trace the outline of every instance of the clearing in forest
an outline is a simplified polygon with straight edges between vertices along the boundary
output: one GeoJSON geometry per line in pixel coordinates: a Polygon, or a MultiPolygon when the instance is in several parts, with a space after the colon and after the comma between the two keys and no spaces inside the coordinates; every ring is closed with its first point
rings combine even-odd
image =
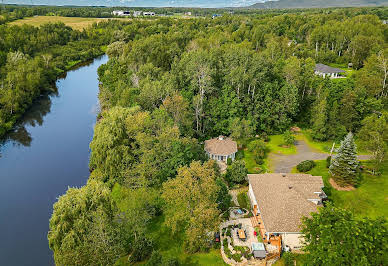
{"type": "Polygon", "coordinates": [[[106,18],[92,18],[72,17],[50,16],[33,16],[35,17],[30,17],[14,21],[8,24],[13,25],[19,25],[26,24],[38,27],[44,24],[49,23],[53,23],[62,22],[66,25],[71,27],[75,30],[82,30],[86,28],[91,26],[94,23],[103,21],[108,19],[106,18]]]}

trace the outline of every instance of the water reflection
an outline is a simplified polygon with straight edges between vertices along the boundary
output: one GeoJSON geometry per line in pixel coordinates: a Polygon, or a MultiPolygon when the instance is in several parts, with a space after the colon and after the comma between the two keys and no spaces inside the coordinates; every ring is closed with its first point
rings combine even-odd
{"type": "MultiPolygon", "coordinates": [[[[26,128],[29,126],[33,127],[42,125],[44,121],[44,116],[46,116],[49,112],[50,114],[52,102],[51,97],[58,97],[58,91],[56,87],[53,91],[40,96],[34,103],[21,119],[17,122],[12,131],[5,135],[5,136],[0,142],[0,146],[7,142],[11,142],[13,145],[17,145],[30,146],[32,141],[31,135],[26,128]]],[[[0,157],[1,155],[1,147],[0,149],[0,157]]]]}

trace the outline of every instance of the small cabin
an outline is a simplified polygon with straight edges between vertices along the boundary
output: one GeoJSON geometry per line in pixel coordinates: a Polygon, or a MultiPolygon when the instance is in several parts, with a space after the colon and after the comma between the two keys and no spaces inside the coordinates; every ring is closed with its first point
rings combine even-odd
{"type": "Polygon", "coordinates": [[[340,77],[340,74],[345,73],[345,71],[341,69],[337,68],[335,68],[322,64],[316,64],[315,69],[315,74],[323,77],[323,78],[327,77],[332,78],[336,78],[340,77]]]}
{"type": "Polygon", "coordinates": [[[209,158],[218,161],[222,161],[226,162],[229,158],[233,161],[235,159],[235,155],[237,152],[237,143],[230,138],[222,136],[219,136],[219,137],[208,140],[205,141],[205,150],[209,158]]]}

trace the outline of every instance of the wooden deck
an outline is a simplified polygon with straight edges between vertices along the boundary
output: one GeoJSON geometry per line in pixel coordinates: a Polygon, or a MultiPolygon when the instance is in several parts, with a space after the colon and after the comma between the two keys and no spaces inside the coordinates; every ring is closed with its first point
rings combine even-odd
{"type": "Polygon", "coordinates": [[[263,221],[260,214],[259,216],[255,216],[251,217],[251,221],[252,225],[254,228],[258,228],[261,236],[265,244],[269,244],[276,247],[277,248],[276,253],[267,254],[267,256],[266,261],[267,261],[280,256],[282,249],[282,240],[281,236],[276,236],[271,234],[267,240],[266,237],[266,232],[263,221]]]}

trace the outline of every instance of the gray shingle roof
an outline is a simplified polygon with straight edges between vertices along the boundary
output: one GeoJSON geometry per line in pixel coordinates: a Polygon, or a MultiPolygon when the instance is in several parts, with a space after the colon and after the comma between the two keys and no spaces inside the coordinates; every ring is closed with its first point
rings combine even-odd
{"type": "Polygon", "coordinates": [[[315,65],[315,71],[316,71],[327,74],[330,73],[345,73],[345,71],[341,69],[337,68],[335,68],[319,63],[315,65]]]}
{"type": "Polygon", "coordinates": [[[324,185],[321,177],[307,174],[288,174],[272,173],[270,174],[252,174],[248,175],[249,182],[251,186],[257,202],[264,224],[266,231],[274,233],[289,232],[300,232],[301,221],[301,217],[305,216],[309,217],[311,212],[316,212],[319,207],[308,199],[320,198],[315,192],[321,192],[321,189],[324,185]]]}

